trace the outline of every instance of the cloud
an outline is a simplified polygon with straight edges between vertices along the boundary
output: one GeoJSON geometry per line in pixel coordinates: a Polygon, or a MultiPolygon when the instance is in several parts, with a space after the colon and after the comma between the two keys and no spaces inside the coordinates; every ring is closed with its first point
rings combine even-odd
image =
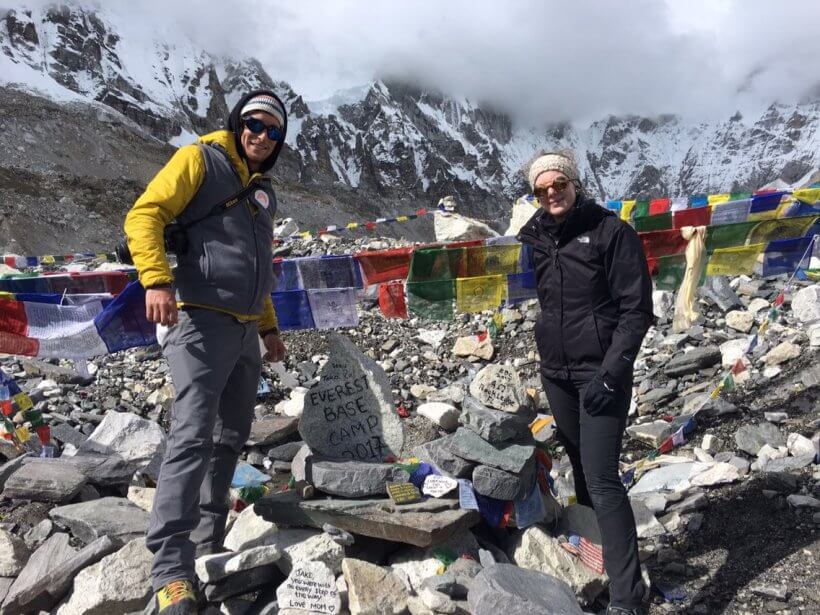
{"type": "Polygon", "coordinates": [[[106,10],[118,11],[149,29],[160,23],[217,53],[257,56],[274,79],[284,79],[307,99],[325,98],[338,89],[359,85],[379,76],[408,80],[511,112],[524,122],[586,121],[612,114],[715,116],[746,107],[798,101],[820,85],[820,37],[814,24],[820,23],[820,3],[803,0],[625,0],[617,3],[594,0],[474,0],[375,2],[356,0],[317,0],[294,3],[290,0],[173,0],[105,0],[106,10]]]}

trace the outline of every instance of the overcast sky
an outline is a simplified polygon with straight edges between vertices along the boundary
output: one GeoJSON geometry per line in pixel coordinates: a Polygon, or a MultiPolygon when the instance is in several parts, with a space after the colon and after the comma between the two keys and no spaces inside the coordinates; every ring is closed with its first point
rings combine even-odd
{"type": "Polygon", "coordinates": [[[378,76],[391,75],[491,103],[528,121],[593,120],[610,113],[656,114],[670,112],[694,116],[715,116],[779,101],[796,102],[820,85],[820,0],[542,0],[414,0],[410,1],[300,0],[105,0],[105,4],[147,26],[169,22],[215,52],[244,53],[259,58],[274,79],[284,79],[308,100],[326,97],[338,89],[360,85],[378,76]]]}

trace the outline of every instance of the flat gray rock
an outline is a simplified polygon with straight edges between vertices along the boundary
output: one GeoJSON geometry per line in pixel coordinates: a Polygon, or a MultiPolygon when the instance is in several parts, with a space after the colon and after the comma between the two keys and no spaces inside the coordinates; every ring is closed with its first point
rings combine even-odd
{"type": "Polygon", "coordinates": [[[696,462],[684,462],[666,465],[649,471],[641,477],[639,481],[629,490],[630,496],[634,496],[642,493],[646,493],[668,491],[674,491],[677,486],[684,481],[688,480],[691,471],[696,462]]]}
{"type": "Polygon", "coordinates": [[[245,594],[269,586],[279,586],[285,577],[276,565],[268,565],[241,571],[213,584],[205,585],[204,592],[207,599],[212,602],[220,602],[230,597],[245,594]]]}
{"type": "Polygon", "coordinates": [[[87,482],[96,487],[116,487],[127,488],[137,468],[135,465],[116,455],[105,456],[89,455],[77,455],[70,457],[60,457],[61,462],[70,465],[80,472],[85,475],[87,482]]]}
{"type": "Polygon", "coordinates": [[[664,373],[669,376],[673,377],[696,373],[703,369],[707,368],[720,363],[722,359],[722,355],[720,349],[715,346],[708,346],[706,347],[696,348],[689,352],[676,356],[665,365],[664,369],[664,373]]]}
{"type": "Polygon", "coordinates": [[[326,523],[355,534],[423,547],[439,545],[455,534],[478,523],[481,518],[477,511],[460,509],[457,499],[433,498],[413,504],[397,505],[386,499],[345,500],[337,499],[313,500],[300,500],[297,493],[291,491],[266,496],[254,504],[254,509],[264,520],[277,524],[320,528],[326,523]]]}
{"type": "Polygon", "coordinates": [[[744,425],[739,428],[735,434],[735,441],[739,449],[755,457],[762,447],[767,444],[775,448],[782,446],[786,446],[786,439],[776,425],[767,422],[763,422],[758,425],[744,425]]]}
{"type": "Polygon", "coordinates": [[[700,289],[700,293],[708,298],[724,312],[743,306],[735,290],[730,286],[727,276],[709,276],[700,289]]]}
{"type": "Polygon", "coordinates": [[[304,443],[305,442],[300,441],[296,442],[289,442],[275,446],[268,451],[268,457],[276,461],[292,462],[294,458],[304,443]]]}
{"type": "Polygon", "coordinates": [[[22,612],[29,612],[50,611],[71,589],[75,576],[82,570],[97,563],[103,558],[119,549],[120,544],[106,535],[97,539],[61,563],[46,574],[39,583],[18,594],[17,601],[22,612]]]}
{"type": "Polygon", "coordinates": [[[499,446],[495,446],[485,441],[474,432],[462,427],[456,431],[451,442],[452,452],[461,458],[514,473],[521,473],[534,455],[534,446],[515,444],[507,444],[499,446]]]}
{"type": "Polygon", "coordinates": [[[453,433],[443,437],[418,446],[411,450],[411,454],[423,461],[433,464],[445,475],[454,478],[470,478],[475,464],[453,454],[452,447],[453,433]]]}
{"type": "Polygon", "coordinates": [[[129,462],[153,478],[157,477],[166,446],[166,436],[159,424],[154,421],[142,418],[129,412],[119,412],[109,411],[94,431],[78,449],[78,454],[95,454],[104,456],[117,455],[129,462]]]}
{"type": "Polygon", "coordinates": [[[521,440],[531,435],[527,420],[514,414],[490,408],[471,396],[466,396],[463,401],[460,419],[461,424],[477,434],[483,439],[493,444],[498,444],[514,440],[521,440]]]}
{"type": "Polygon", "coordinates": [[[656,447],[665,441],[673,432],[673,427],[669,422],[661,420],[657,420],[652,422],[629,426],[626,430],[630,437],[656,447]]]}
{"type": "Polygon", "coordinates": [[[32,456],[22,455],[10,460],[0,466],[0,490],[1,492],[4,488],[6,480],[20,468],[27,460],[37,458],[32,456]]]}
{"type": "Polygon", "coordinates": [[[403,426],[393,404],[392,386],[386,373],[377,363],[365,355],[347,338],[337,333],[329,336],[329,359],[320,371],[319,382],[311,388],[305,396],[303,413],[299,421],[299,433],[313,452],[327,457],[366,461],[384,461],[389,457],[400,458],[404,442],[403,426]]]}
{"type": "Polygon", "coordinates": [[[765,472],[785,472],[803,468],[811,465],[814,461],[814,455],[801,455],[803,456],[780,458],[782,459],[771,459],[766,461],[761,470],[765,472]]]}
{"type": "Polygon", "coordinates": [[[10,499],[19,499],[55,503],[62,503],[72,500],[80,491],[86,481],[86,476],[70,465],[64,463],[59,459],[38,459],[23,465],[7,479],[3,492],[4,496],[10,499]]]}
{"type": "Polygon", "coordinates": [[[55,508],[50,511],[49,515],[54,522],[63,527],[67,527],[73,535],[86,544],[90,543],[101,536],[106,535],[124,542],[145,534],[148,528],[149,514],[126,498],[106,497],[99,499],[55,508]]]}
{"type": "Polygon", "coordinates": [[[25,566],[30,554],[25,542],[15,535],[4,530],[0,530],[0,577],[16,577],[25,566]]]}
{"type": "Polygon", "coordinates": [[[311,465],[311,476],[312,484],[318,489],[326,493],[342,497],[353,497],[382,496],[386,494],[386,483],[390,481],[405,482],[409,479],[409,474],[404,470],[392,464],[351,461],[341,461],[319,460],[314,459],[311,465]]]}
{"type": "Polygon", "coordinates": [[[208,583],[214,583],[234,574],[249,569],[274,563],[280,559],[283,554],[280,548],[275,544],[255,547],[237,552],[229,552],[207,555],[197,558],[195,565],[195,570],[201,582],[208,583]]]}
{"type": "Polygon", "coordinates": [[[251,425],[251,432],[247,444],[250,446],[265,446],[279,443],[287,438],[296,432],[298,428],[298,419],[294,417],[289,417],[279,416],[256,421],[251,425]]]}
{"type": "Polygon", "coordinates": [[[61,423],[51,427],[51,434],[54,439],[62,443],[69,443],[78,448],[85,442],[88,436],[77,430],[65,423],[61,423]]]}
{"type": "Polygon", "coordinates": [[[536,460],[533,456],[520,473],[515,474],[489,466],[479,465],[473,471],[472,480],[474,490],[481,495],[505,501],[520,499],[530,493],[535,476],[536,460]]]}
{"type": "Polygon", "coordinates": [[[21,598],[29,596],[31,591],[40,591],[41,580],[66,561],[73,557],[77,552],[69,545],[69,535],[65,533],[58,533],[53,535],[40,546],[29,559],[25,567],[20,573],[10,588],[3,604],[2,612],[6,615],[18,615],[27,611],[20,603],[21,598]]]}
{"type": "Polygon", "coordinates": [[[534,615],[583,615],[573,592],[567,584],[552,576],[536,571],[523,569],[509,564],[495,564],[484,569],[472,580],[467,599],[472,615],[534,615]]]}

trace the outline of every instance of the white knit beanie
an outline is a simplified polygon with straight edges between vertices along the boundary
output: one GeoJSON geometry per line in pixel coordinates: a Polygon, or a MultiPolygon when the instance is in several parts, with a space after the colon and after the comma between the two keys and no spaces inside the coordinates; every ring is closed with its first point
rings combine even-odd
{"type": "Polygon", "coordinates": [[[579,174],[577,166],[574,160],[562,154],[554,153],[548,153],[538,158],[531,164],[528,175],[529,182],[532,190],[534,189],[537,178],[543,173],[549,171],[557,171],[563,173],[569,179],[574,182],[580,181],[579,174]]]}
{"type": "Polygon", "coordinates": [[[267,113],[277,119],[280,126],[284,126],[284,110],[279,102],[274,97],[266,95],[257,95],[250,99],[242,108],[240,112],[240,117],[245,117],[246,115],[255,111],[261,111],[267,113]]]}

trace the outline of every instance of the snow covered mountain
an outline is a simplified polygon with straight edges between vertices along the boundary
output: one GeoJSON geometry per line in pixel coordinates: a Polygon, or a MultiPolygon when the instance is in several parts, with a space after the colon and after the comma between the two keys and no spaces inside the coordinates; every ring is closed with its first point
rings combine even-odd
{"type": "Polygon", "coordinates": [[[0,84],[34,92],[63,103],[85,102],[106,107],[130,119],[138,129],[175,146],[220,126],[231,105],[248,87],[271,87],[283,97],[290,110],[287,149],[276,172],[283,182],[316,191],[341,191],[364,204],[375,195],[384,200],[402,199],[431,206],[443,195],[454,195],[464,212],[493,220],[527,189],[522,171],[537,151],[573,148],[577,153],[587,187],[600,198],[655,196],[752,189],[777,181],[790,185],[802,183],[820,167],[820,99],[793,106],[774,105],[755,117],[742,117],[739,113],[722,121],[688,123],[672,115],[656,118],[605,118],[587,125],[516,126],[511,118],[470,101],[424,91],[406,84],[377,81],[321,101],[306,101],[286,83],[275,79],[276,66],[264,67],[252,58],[220,58],[159,28],[152,43],[128,38],[128,26],[111,13],[66,6],[39,9],[14,9],[0,16],[0,84]]]}

